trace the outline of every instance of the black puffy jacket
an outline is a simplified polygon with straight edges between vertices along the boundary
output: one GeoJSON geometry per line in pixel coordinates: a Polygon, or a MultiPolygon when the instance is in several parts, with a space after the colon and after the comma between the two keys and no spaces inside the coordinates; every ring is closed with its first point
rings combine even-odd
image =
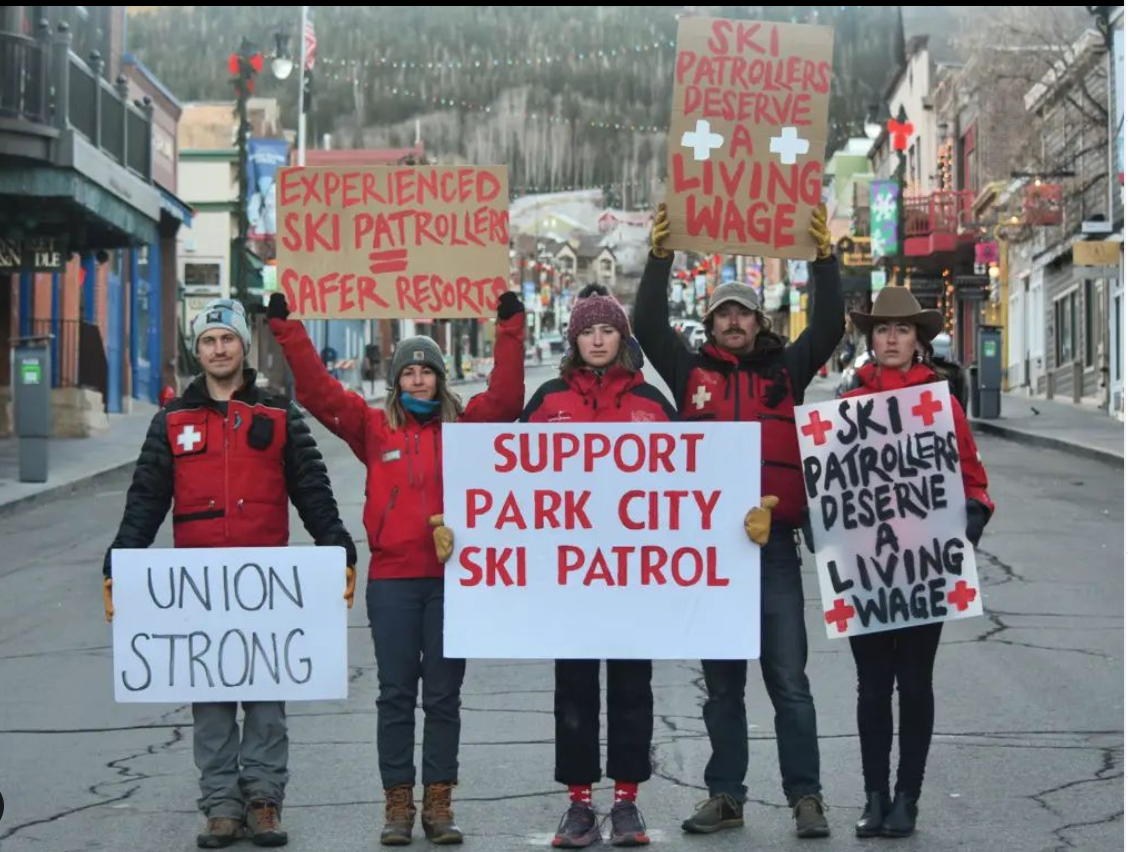
{"type": "Polygon", "coordinates": [[[110,576],[112,549],[149,547],[172,506],[176,547],[284,546],[288,541],[288,503],[293,502],[316,545],[345,547],[348,565],[356,565],[356,548],[340,518],[323,458],[298,408],[286,398],[257,388],[255,371],[247,369],[242,387],[226,405],[210,398],[203,377],[197,378],[180,397],[154,415],[138,459],[119,530],[104,559],[104,575],[110,576]]]}

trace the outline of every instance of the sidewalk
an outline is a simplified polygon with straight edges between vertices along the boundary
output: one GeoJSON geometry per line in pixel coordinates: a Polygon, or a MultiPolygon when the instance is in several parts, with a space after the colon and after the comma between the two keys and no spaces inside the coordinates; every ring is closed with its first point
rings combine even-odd
{"type": "Polygon", "coordinates": [[[19,440],[15,438],[0,440],[0,515],[8,514],[18,507],[50,499],[87,487],[108,476],[133,466],[138,456],[148,427],[158,407],[133,400],[133,413],[110,415],[110,430],[87,438],[67,439],[50,439],[48,453],[48,481],[44,483],[19,483],[19,440]]]}
{"type": "Polygon", "coordinates": [[[1057,450],[1123,467],[1125,423],[1097,409],[1013,393],[1004,393],[1001,397],[1001,417],[993,420],[969,418],[974,431],[1028,444],[1057,450]]]}

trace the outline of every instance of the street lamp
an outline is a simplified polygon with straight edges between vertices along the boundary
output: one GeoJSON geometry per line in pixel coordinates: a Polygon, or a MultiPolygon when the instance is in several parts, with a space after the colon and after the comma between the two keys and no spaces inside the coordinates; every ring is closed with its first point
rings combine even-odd
{"type": "Polygon", "coordinates": [[[244,37],[237,52],[229,56],[228,67],[236,93],[236,112],[238,123],[237,147],[238,157],[238,234],[235,255],[235,273],[232,297],[246,304],[248,292],[246,276],[247,264],[245,255],[247,234],[249,223],[247,210],[248,188],[248,156],[247,145],[250,128],[248,117],[248,101],[254,90],[254,80],[263,67],[263,57],[252,41],[244,37]]]}
{"type": "Polygon", "coordinates": [[[276,50],[271,62],[271,70],[274,77],[281,81],[288,79],[294,68],[294,62],[288,51],[289,34],[279,32],[275,34],[276,50]]]}

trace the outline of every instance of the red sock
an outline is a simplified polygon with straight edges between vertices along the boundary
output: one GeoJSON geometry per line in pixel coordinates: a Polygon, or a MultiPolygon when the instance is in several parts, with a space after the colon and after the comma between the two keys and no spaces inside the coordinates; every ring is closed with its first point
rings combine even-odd
{"type": "Polygon", "coordinates": [[[568,789],[571,802],[591,806],[592,802],[592,785],[588,784],[584,785],[569,785],[568,789]]]}
{"type": "Polygon", "coordinates": [[[616,804],[623,802],[635,802],[638,792],[638,783],[618,782],[616,780],[614,790],[614,800],[616,804]]]}

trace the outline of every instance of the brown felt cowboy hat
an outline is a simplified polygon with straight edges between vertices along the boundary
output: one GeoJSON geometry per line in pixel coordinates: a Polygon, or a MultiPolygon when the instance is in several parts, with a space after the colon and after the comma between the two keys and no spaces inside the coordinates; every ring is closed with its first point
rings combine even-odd
{"type": "Polygon", "coordinates": [[[918,301],[908,288],[896,286],[883,288],[875,299],[871,313],[851,312],[850,315],[856,327],[868,336],[872,331],[874,325],[881,322],[906,322],[918,326],[918,337],[925,342],[929,342],[943,330],[944,320],[942,314],[935,310],[923,310],[918,301]]]}

